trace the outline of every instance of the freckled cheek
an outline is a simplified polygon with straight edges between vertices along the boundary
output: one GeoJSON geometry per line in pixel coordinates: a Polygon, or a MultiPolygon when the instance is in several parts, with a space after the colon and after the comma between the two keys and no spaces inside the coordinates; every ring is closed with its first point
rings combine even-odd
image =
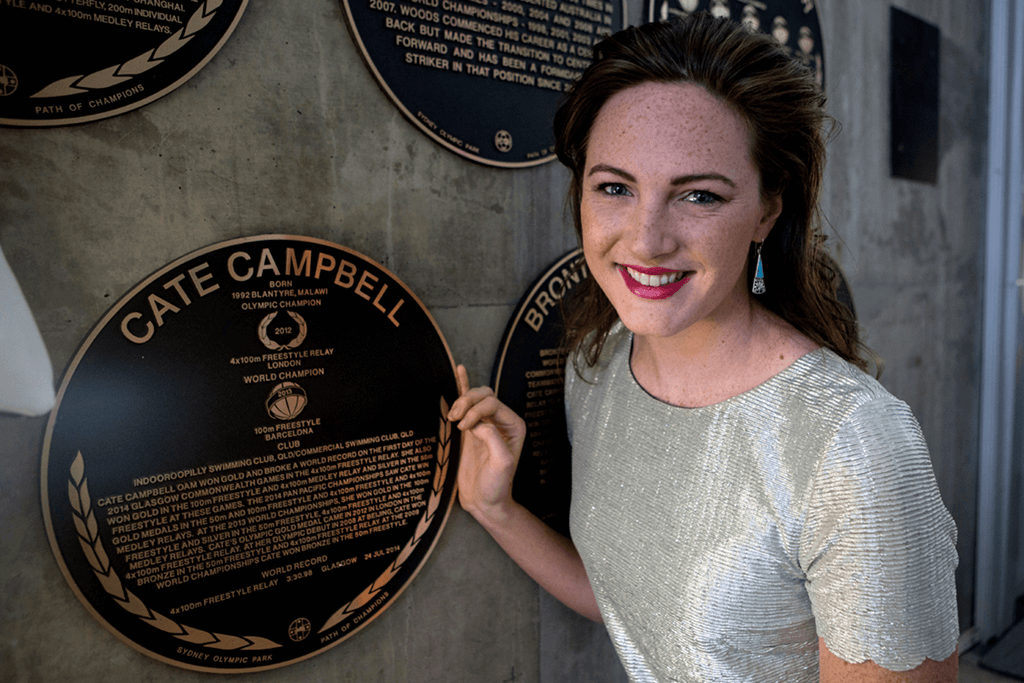
{"type": "Polygon", "coordinates": [[[733,238],[729,239],[723,239],[724,235],[713,232],[703,235],[690,241],[689,250],[697,262],[704,264],[709,269],[721,272],[740,272],[746,262],[747,253],[744,249],[742,239],[733,238]]]}
{"type": "Polygon", "coordinates": [[[582,246],[588,269],[601,289],[608,293],[608,288],[616,285],[613,277],[615,268],[614,251],[616,240],[606,229],[605,225],[598,221],[591,222],[581,212],[582,224],[582,246]]]}
{"type": "Polygon", "coordinates": [[[581,220],[583,244],[585,250],[594,253],[603,252],[614,240],[608,221],[600,219],[594,212],[581,207],[581,220]]]}
{"type": "Polygon", "coordinates": [[[746,266],[747,254],[738,244],[730,245],[716,245],[701,254],[701,261],[706,264],[717,273],[719,277],[727,279],[741,276],[746,266]]]}
{"type": "Polygon", "coordinates": [[[603,270],[608,266],[608,245],[594,239],[594,235],[590,235],[585,231],[583,237],[582,245],[584,257],[589,271],[597,278],[601,280],[603,270]]]}

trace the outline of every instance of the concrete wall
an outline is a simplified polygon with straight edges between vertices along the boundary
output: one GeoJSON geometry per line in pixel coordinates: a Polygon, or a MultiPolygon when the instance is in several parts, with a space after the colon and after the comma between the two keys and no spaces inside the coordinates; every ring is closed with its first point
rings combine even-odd
{"type": "Polygon", "coordinates": [[[981,253],[984,235],[987,86],[987,50],[988,4],[914,0],[892,4],[940,28],[939,145],[938,183],[934,185],[889,177],[888,2],[849,2],[836,1],[823,3],[830,111],[844,126],[830,147],[830,169],[824,213],[836,230],[838,251],[852,287],[866,342],[886,361],[881,383],[911,406],[927,438],[943,498],[958,523],[961,562],[957,573],[961,627],[969,625],[973,600],[980,356],[981,253]]]}
{"type": "MultiPolygon", "coordinates": [[[[487,381],[501,333],[518,297],[546,264],[574,245],[571,230],[563,226],[564,171],[554,164],[514,172],[483,167],[446,152],[407,122],[377,87],[353,46],[337,0],[250,3],[232,38],[208,66],[177,91],[139,110],[100,122],[48,130],[0,129],[0,242],[32,307],[58,376],[88,331],[112,302],[149,273],[191,250],[228,238],[270,232],[305,234],[345,244],[383,263],[416,292],[436,318],[458,361],[466,363],[475,382],[487,381]]],[[[954,0],[898,2],[899,6],[941,27],[941,168],[937,186],[888,178],[887,2],[828,0],[821,9],[831,110],[845,128],[833,143],[826,208],[869,342],[888,362],[883,382],[911,405],[925,429],[944,496],[961,526],[961,619],[969,624],[976,468],[978,316],[985,110],[985,10],[967,14],[954,0]]],[[[571,615],[532,585],[467,515],[456,509],[432,557],[408,590],[386,612],[353,638],[310,660],[257,676],[263,681],[546,682],[623,680],[603,631],[571,615]]],[[[73,597],[50,552],[40,514],[39,465],[45,419],[0,417],[0,681],[206,680],[209,676],[166,666],[133,651],[102,628],[73,597]]]]}

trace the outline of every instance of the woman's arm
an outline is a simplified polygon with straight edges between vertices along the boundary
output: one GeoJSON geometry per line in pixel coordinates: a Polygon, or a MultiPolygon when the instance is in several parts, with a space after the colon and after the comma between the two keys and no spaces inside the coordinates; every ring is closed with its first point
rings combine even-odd
{"type": "Polygon", "coordinates": [[[956,683],[958,675],[958,653],[955,649],[951,656],[941,662],[927,659],[919,666],[908,671],[896,672],[888,670],[870,661],[857,664],[848,663],[829,651],[823,639],[819,637],[819,651],[820,683],[888,683],[892,682],[921,683],[956,683]]]}
{"type": "Polygon", "coordinates": [[[818,634],[829,642],[819,647],[821,681],[955,681],[957,661],[954,655],[959,635],[955,579],[957,560],[955,524],[941,500],[923,435],[907,406],[887,395],[878,395],[845,417],[824,457],[818,464],[804,524],[800,558],[818,634]],[[847,666],[842,660],[865,662],[847,666]],[[911,671],[895,671],[917,664],[911,671]],[[874,676],[857,679],[855,673],[874,676]]]}
{"type": "Polygon", "coordinates": [[[571,540],[556,532],[512,498],[512,481],[525,439],[526,427],[522,419],[497,399],[489,388],[481,387],[470,389],[466,369],[460,365],[457,370],[460,398],[453,404],[448,416],[462,432],[462,450],[458,478],[459,500],[463,508],[477,519],[514,561],[548,592],[572,609],[596,622],[602,619],[581,559],[571,540]]]}

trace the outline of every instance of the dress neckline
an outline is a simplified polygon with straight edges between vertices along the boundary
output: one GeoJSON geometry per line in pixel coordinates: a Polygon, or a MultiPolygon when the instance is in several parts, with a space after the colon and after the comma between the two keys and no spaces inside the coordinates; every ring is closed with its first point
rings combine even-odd
{"type": "Polygon", "coordinates": [[[649,399],[664,407],[680,411],[689,411],[693,413],[700,411],[712,411],[728,407],[734,403],[748,400],[763,392],[772,390],[775,384],[785,381],[791,375],[796,375],[803,372],[805,366],[813,361],[813,357],[817,357],[823,360],[829,356],[839,357],[826,347],[821,346],[797,358],[790,364],[774,375],[757,385],[738,394],[706,406],[686,407],[670,403],[655,396],[642,386],[636,378],[632,366],[632,353],[634,334],[627,329],[628,343],[624,361],[632,388],[640,392],[649,399]]]}

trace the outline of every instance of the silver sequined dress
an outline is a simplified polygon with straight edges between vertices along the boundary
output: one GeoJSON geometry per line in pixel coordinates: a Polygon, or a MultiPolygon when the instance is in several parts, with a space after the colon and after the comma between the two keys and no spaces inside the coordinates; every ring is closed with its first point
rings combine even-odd
{"type": "Polygon", "coordinates": [[[954,578],[956,529],[939,496],[926,446],[911,411],[867,375],[826,349],[810,353],[764,384],[718,404],[693,410],[671,406],[650,396],[636,383],[629,366],[631,335],[617,324],[587,384],[567,370],[566,402],[573,453],[571,535],[581,554],[608,629],[632,682],[818,681],[818,636],[834,654],[852,663],[871,660],[890,670],[909,670],[928,658],[941,661],[953,653],[958,636],[954,578]]]}

